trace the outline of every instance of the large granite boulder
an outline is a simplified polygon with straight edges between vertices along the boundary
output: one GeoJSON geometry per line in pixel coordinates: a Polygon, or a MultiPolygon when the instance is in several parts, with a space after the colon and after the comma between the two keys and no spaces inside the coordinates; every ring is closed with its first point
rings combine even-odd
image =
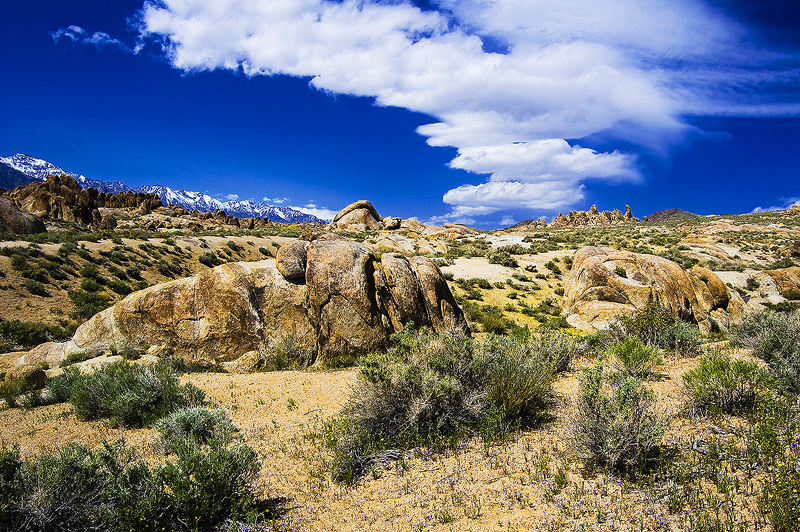
{"type": "Polygon", "coordinates": [[[257,351],[266,360],[275,341],[289,336],[307,360],[323,363],[333,357],[355,356],[386,348],[390,334],[401,330],[409,320],[420,326],[429,326],[440,332],[466,327],[463,316],[438,268],[426,257],[408,259],[396,254],[384,254],[378,262],[372,248],[353,241],[316,235],[313,240],[291,242],[281,247],[277,261],[231,263],[205,270],[191,277],[157,285],[134,293],[82,324],[69,342],[42,344],[19,358],[18,363],[36,364],[45,361],[54,367],[68,354],[82,352],[88,357],[127,347],[140,350],[153,345],[164,345],[175,355],[194,363],[232,361],[251,351],[257,351]]]}
{"type": "Polygon", "coordinates": [[[359,200],[349,205],[337,213],[334,217],[331,223],[331,228],[355,231],[372,230],[376,231],[383,228],[383,219],[378,213],[374,206],[369,201],[363,200],[359,200]]]}
{"type": "Polygon", "coordinates": [[[573,325],[585,328],[605,328],[617,315],[627,315],[642,310],[649,304],[658,304],[671,310],[675,315],[708,331],[727,327],[732,321],[741,317],[745,305],[736,291],[731,293],[717,275],[705,268],[697,268],[687,271],[673,261],[653,255],[640,254],[608,248],[584,247],[575,254],[573,266],[565,285],[565,309],[569,315],[568,320],[573,325]]]}
{"type": "Polygon", "coordinates": [[[796,299],[800,298],[800,267],[793,266],[791,267],[774,270],[765,270],[763,273],[769,276],[774,282],[781,296],[790,299],[796,299]]]}
{"type": "Polygon", "coordinates": [[[15,204],[6,197],[0,196],[0,232],[11,232],[18,235],[23,235],[43,233],[47,231],[45,225],[38,216],[20,211],[15,204]],[[7,231],[1,229],[5,227],[7,231]]]}

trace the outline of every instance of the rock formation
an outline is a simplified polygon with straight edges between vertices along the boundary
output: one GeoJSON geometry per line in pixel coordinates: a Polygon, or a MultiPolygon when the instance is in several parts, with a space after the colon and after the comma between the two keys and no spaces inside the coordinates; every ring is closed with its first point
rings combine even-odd
{"type": "MultiPolygon", "coordinates": [[[[111,193],[99,192],[96,194],[95,201],[98,207],[103,208],[119,208],[134,209],[138,208],[146,214],[158,208],[163,206],[161,201],[158,195],[150,193],[134,192],[123,191],[116,194],[111,193]]],[[[94,189],[87,189],[91,193],[94,189]]]]}
{"type": "Polygon", "coordinates": [[[384,228],[383,219],[369,201],[363,200],[359,200],[349,205],[337,213],[334,217],[330,225],[331,229],[342,229],[352,231],[362,231],[367,229],[376,231],[384,228]]]}
{"type": "Polygon", "coordinates": [[[796,258],[800,257],[800,239],[791,243],[781,247],[776,253],[782,257],[796,258]]]}
{"type": "MultiPolygon", "coordinates": [[[[95,199],[89,190],[83,190],[73,178],[67,175],[55,176],[50,175],[44,182],[36,182],[13,190],[9,195],[15,201],[22,211],[36,215],[42,218],[61,219],[86,225],[100,223],[101,217],[95,199]]],[[[94,196],[98,195],[96,189],[94,196]]]]}
{"type": "Polygon", "coordinates": [[[43,233],[47,231],[45,225],[39,217],[33,214],[21,212],[14,203],[4,196],[0,196],[0,232],[10,232],[19,235],[23,235],[43,233]]]}
{"type": "Polygon", "coordinates": [[[642,218],[643,221],[684,221],[698,218],[699,216],[693,213],[675,208],[671,208],[658,211],[642,218]]]}
{"type": "Polygon", "coordinates": [[[763,273],[769,276],[774,282],[780,294],[788,299],[795,299],[800,298],[800,267],[792,266],[794,267],[785,268],[774,270],[765,270],[763,273]]]}
{"type": "Polygon", "coordinates": [[[669,309],[677,316],[691,323],[696,323],[705,331],[727,327],[732,321],[740,318],[744,308],[744,303],[736,292],[731,293],[715,273],[704,268],[695,268],[686,272],[677,263],[661,257],[606,248],[584,247],[575,254],[573,266],[565,285],[565,309],[570,314],[568,321],[577,326],[604,328],[618,315],[627,315],[645,308],[648,304],[655,303],[669,309]]]}
{"type": "Polygon", "coordinates": [[[304,352],[304,358],[321,364],[333,357],[359,355],[385,348],[390,335],[411,321],[420,326],[429,326],[440,332],[466,326],[463,316],[438,268],[426,257],[407,258],[386,252],[378,262],[371,247],[328,234],[316,234],[280,247],[276,261],[232,263],[205,270],[194,276],[158,285],[136,292],[82,324],[69,342],[44,344],[21,356],[19,363],[37,364],[46,360],[54,368],[67,354],[80,352],[95,356],[109,351],[112,345],[119,349],[130,347],[141,350],[147,346],[164,345],[176,355],[190,361],[232,361],[251,351],[257,351],[266,359],[274,342],[289,335],[304,352]]]}
{"type": "Polygon", "coordinates": [[[613,225],[638,221],[632,214],[630,207],[627,204],[624,214],[617,209],[610,211],[599,211],[594,204],[589,211],[570,211],[566,217],[560,212],[549,226],[552,228],[570,228],[588,226],[598,226],[613,225]]]}

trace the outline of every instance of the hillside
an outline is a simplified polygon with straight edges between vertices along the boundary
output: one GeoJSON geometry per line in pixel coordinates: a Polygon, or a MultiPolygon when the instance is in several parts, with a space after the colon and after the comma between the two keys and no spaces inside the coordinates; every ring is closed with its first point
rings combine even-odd
{"type": "MultiPolygon", "coordinates": [[[[458,438],[385,451],[385,459],[348,485],[330,479],[337,450],[326,445],[345,405],[359,397],[353,391],[361,373],[353,367],[295,367],[298,361],[270,359],[260,372],[243,374],[204,370],[181,373],[180,380],[204,390],[208,407],[221,408],[239,429],[236,438],[265,457],[257,474],[255,494],[262,501],[259,530],[600,530],[713,530],[732,529],[783,530],[763,498],[786,491],[768,491],[774,470],[787,471],[775,453],[791,452],[798,428],[789,418],[794,407],[766,383],[757,384],[759,397],[774,399],[737,410],[689,414],[685,375],[701,366],[706,355],[716,351],[765,371],[768,365],[749,348],[729,348],[726,330],[693,331],[698,344],[686,352],[660,347],[664,360],[642,384],[655,394],[653,409],[667,420],[656,468],[635,474],[592,464],[577,452],[573,436],[584,373],[607,355],[607,366],[620,368],[602,335],[574,328],[574,279],[571,272],[592,248],[657,257],[706,279],[718,276],[730,300],[740,302],[747,313],[769,308],[790,311],[800,299],[793,271],[799,261],[800,215],[785,211],[735,216],[691,218],[681,222],[634,221],[624,225],[560,228],[521,226],[483,234],[460,226],[438,227],[403,220],[393,229],[336,231],[374,248],[378,261],[384,253],[427,254],[438,264],[470,324],[478,349],[492,350],[493,335],[531,335],[532,347],[553,335],[574,350],[553,383],[554,396],[541,417],[491,433],[478,427],[458,438]]],[[[116,228],[99,230],[62,219],[44,219],[49,232],[0,241],[0,319],[50,325],[53,339],[66,338],[95,311],[122,299],[129,291],[154,288],[228,262],[273,261],[279,250],[301,235],[325,229],[319,225],[227,224],[225,219],[201,219],[176,209],[158,208],[147,214],[136,208],[99,209],[117,218],[116,228]]],[[[0,441],[19,445],[23,461],[79,440],[93,449],[123,436],[135,455],[157,465],[167,460],[157,449],[159,434],[155,428],[122,428],[102,419],[80,420],[71,406],[64,402],[0,411],[0,441]]],[[[633,263],[615,264],[621,286],[638,286],[633,263]]],[[[120,358],[111,354],[76,364],[89,370],[120,358]]],[[[2,371],[10,371],[18,354],[6,353],[2,371]]],[[[5,350],[31,348],[5,337],[5,350]]],[[[151,351],[134,363],[153,363],[151,351]]],[[[56,377],[64,368],[50,367],[46,374],[56,377]]],[[[796,511],[795,503],[786,498],[786,511],[796,511]]],[[[710,312],[720,321],[720,307],[710,312]]]]}

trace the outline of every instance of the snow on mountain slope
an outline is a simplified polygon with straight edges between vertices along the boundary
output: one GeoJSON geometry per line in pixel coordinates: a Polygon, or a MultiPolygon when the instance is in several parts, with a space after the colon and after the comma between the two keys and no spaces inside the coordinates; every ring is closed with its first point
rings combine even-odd
{"type": "Polygon", "coordinates": [[[52,174],[56,175],[65,174],[72,176],[82,188],[95,188],[101,192],[114,193],[126,191],[150,193],[158,195],[164,205],[176,205],[187,209],[202,212],[211,212],[219,209],[229,215],[241,218],[258,217],[281,223],[295,223],[324,222],[319,218],[288,207],[276,207],[263,203],[248,200],[222,202],[205,193],[182,190],[175,190],[163,185],[150,185],[132,188],[121,182],[107,182],[90,179],[82,175],[66,171],[52,163],[19,153],[8,157],[0,158],[1,162],[36,180],[43,181],[46,176],[52,174]]]}

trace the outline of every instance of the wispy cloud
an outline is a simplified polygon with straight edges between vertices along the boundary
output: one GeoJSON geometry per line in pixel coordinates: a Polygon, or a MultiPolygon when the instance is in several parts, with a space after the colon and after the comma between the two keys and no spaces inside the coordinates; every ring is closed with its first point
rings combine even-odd
{"type": "Polygon", "coordinates": [[[290,208],[297,210],[304,213],[313,215],[322,220],[331,221],[338,211],[334,211],[323,207],[319,207],[312,201],[305,204],[307,205],[301,207],[297,206],[291,206],[290,208]]]}
{"type": "MultiPolygon", "coordinates": [[[[442,11],[423,11],[402,0],[162,0],[146,3],[137,18],[141,41],[158,40],[173,67],[189,72],[220,69],[242,70],[248,75],[284,75],[308,77],[312,86],[331,93],[374,97],[378,105],[402,107],[436,117],[437,122],[417,128],[432,146],[453,146],[459,151],[451,166],[477,175],[474,181],[448,191],[443,200],[452,206],[450,220],[512,209],[549,210],[573,205],[582,199],[584,183],[592,179],[612,183],[641,179],[636,153],[643,150],[663,152],[692,130],[683,118],[690,115],[783,116],[800,114],[796,93],[800,85],[800,58],[758,47],[745,28],[702,0],[603,0],[439,0],[432,3],[442,11]],[[638,147],[629,152],[603,152],[587,149],[588,139],[626,142],[638,147]],[[487,41],[505,53],[487,52],[487,41]]],[[[64,38],[77,40],[80,34],[64,34],[64,38]]]]}
{"type": "Polygon", "coordinates": [[[228,201],[235,201],[239,199],[239,195],[237,194],[232,194],[227,194],[224,198],[228,201]]]}
{"type": "Polygon", "coordinates": [[[66,28],[60,28],[49,33],[57,46],[70,45],[70,46],[83,45],[92,45],[98,48],[105,48],[109,47],[121,49],[128,49],[127,45],[121,41],[112,37],[108,34],[104,32],[95,32],[91,34],[80,26],[71,25],[66,28]]]}
{"type": "Polygon", "coordinates": [[[791,207],[800,205],[800,197],[793,197],[791,198],[781,198],[782,204],[765,208],[759,207],[754,208],[751,212],[755,213],[760,212],[766,212],[784,210],[791,208],[791,207]]]}
{"type": "Polygon", "coordinates": [[[262,201],[266,203],[279,204],[279,205],[289,201],[289,198],[272,198],[264,197],[263,196],[262,201]]]}

